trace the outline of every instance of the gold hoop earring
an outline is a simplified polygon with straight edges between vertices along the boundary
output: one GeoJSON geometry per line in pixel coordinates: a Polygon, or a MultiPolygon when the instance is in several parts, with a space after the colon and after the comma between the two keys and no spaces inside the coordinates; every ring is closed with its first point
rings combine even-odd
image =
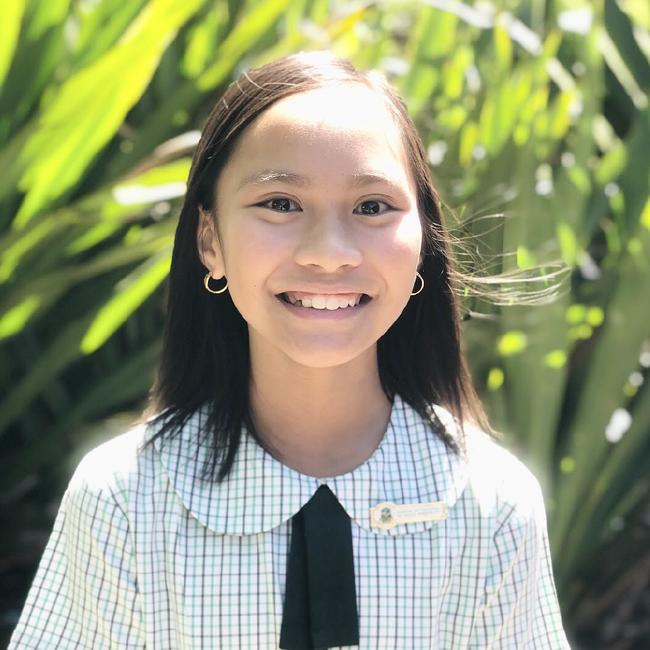
{"type": "Polygon", "coordinates": [[[207,291],[208,291],[213,294],[219,294],[224,292],[227,289],[228,283],[226,278],[226,283],[224,287],[222,289],[218,290],[214,290],[209,287],[209,281],[211,277],[210,271],[205,275],[204,280],[204,285],[207,291]]]}
{"type": "Polygon", "coordinates": [[[424,287],[424,280],[422,276],[421,276],[419,272],[416,272],[416,274],[419,278],[421,281],[421,286],[418,291],[415,292],[410,294],[412,296],[416,295],[420,293],[424,287]]]}

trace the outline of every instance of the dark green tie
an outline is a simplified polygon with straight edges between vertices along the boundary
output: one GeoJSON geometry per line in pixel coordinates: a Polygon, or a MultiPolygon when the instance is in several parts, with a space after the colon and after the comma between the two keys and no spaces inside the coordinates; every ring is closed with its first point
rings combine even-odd
{"type": "Polygon", "coordinates": [[[292,519],[292,528],[280,641],[280,648],[284,650],[311,650],[350,645],[359,645],[358,619],[350,518],[329,488],[322,484],[312,497],[292,519]]]}

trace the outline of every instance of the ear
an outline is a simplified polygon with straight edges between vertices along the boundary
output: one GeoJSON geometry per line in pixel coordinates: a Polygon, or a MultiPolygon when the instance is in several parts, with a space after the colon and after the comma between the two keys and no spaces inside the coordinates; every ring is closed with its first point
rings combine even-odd
{"type": "Polygon", "coordinates": [[[201,261],[206,268],[211,274],[213,278],[218,279],[225,276],[225,267],[221,247],[216,230],[214,219],[211,213],[206,211],[199,205],[199,218],[197,228],[197,250],[201,261]]]}

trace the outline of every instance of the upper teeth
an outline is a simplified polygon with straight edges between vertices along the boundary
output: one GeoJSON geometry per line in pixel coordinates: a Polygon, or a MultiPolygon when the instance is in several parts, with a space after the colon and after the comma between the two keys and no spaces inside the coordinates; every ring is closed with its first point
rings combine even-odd
{"type": "Polygon", "coordinates": [[[359,302],[363,294],[354,294],[334,296],[332,295],[323,295],[313,294],[308,297],[297,298],[295,294],[289,293],[285,293],[288,299],[293,305],[298,303],[305,307],[310,307],[318,309],[325,309],[332,310],[352,306],[356,306],[359,302]]]}

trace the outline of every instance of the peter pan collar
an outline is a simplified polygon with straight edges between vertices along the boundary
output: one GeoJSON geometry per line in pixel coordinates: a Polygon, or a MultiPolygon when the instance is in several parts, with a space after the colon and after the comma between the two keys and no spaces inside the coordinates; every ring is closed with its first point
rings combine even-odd
{"type": "MultiPolygon", "coordinates": [[[[447,447],[415,410],[399,396],[395,394],[387,430],[382,441],[370,458],[349,473],[329,478],[310,477],[282,464],[256,442],[246,427],[242,426],[241,442],[231,472],[220,485],[200,477],[205,459],[209,456],[209,444],[199,433],[199,427],[207,420],[207,406],[198,409],[174,438],[163,441],[156,437],[154,444],[171,485],[187,510],[206,527],[220,534],[241,535],[266,532],[289,520],[313,495],[320,485],[327,484],[351,518],[363,529],[381,535],[400,535],[416,533],[429,529],[436,521],[404,523],[386,530],[371,526],[369,510],[380,503],[406,504],[441,501],[451,508],[458,499],[468,482],[468,467],[466,462],[447,447]]],[[[433,405],[434,411],[453,436],[456,430],[452,415],[440,405],[433,405]]],[[[148,422],[146,436],[155,433],[148,422]]]]}

